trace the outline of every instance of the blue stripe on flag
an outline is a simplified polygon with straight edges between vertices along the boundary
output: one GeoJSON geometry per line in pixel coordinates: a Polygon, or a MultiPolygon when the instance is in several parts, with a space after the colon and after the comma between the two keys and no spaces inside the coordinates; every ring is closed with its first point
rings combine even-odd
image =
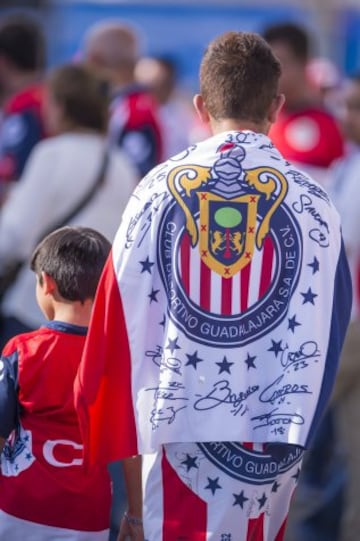
{"type": "Polygon", "coordinates": [[[333,387],[339,362],[339,359],[345,336],[350,319],[352,300],[352,291],[351,278],[343,241],[342,242],[335,278],[334,291],[331,325],[323,379],[319,399],[305,446],[307,449],[314,436],[327,404],[333,387]]]}

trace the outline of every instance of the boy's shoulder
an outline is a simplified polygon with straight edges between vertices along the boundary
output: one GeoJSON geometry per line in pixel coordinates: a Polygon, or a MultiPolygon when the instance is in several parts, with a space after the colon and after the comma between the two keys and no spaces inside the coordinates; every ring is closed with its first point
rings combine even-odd
{"type": "Polygon", "coordinates": [[[29,350],[31,349],[31,345],[38,345],[51,335],[51,330],[46,327],[41,327],[33,331],[28,332],[19,334],[15,336],[8,341],[4,347],[1,356],[10,356],[17,351],[26,349],[29,350]]]}

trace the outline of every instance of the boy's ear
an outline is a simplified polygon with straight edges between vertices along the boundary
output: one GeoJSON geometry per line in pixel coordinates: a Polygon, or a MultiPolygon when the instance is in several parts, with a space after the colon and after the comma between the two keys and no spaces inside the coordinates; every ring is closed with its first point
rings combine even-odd
{"type": "Polygon", "coordinates": [[[205,103],[201,94],[196,94],[193,99],[193,104],[196,111],[199,117],[203,123],[208,124],[210,121],[210,116],[207,110],[205,103]]]}
{"type": "Polygon", "coordinates": [[[49,275],[46,272],[42,271],[41,273],[41,277],[42,287],[45,294],[54,294],[57,289],[57,286],[55,280],[49,275]]]}

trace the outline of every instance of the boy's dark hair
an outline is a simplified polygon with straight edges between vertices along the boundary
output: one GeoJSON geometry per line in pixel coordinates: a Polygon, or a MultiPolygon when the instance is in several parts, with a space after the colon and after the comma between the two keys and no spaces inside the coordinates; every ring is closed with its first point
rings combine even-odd
{"type": "Polygon", "coordinates": [[[56,101],[62,108],[66,120],[74,127],[90,128],[99,132],[106,132],[108,121],[108,101],[104,84],[91,72],[84,66],[73,64],[68,64],[57,68],[52,71],[48,78],[48,86],[56,101]]]}
{"type": "Polygon", "coordinates": [[[268,27],[264,30],[263,35],[264,38],[270,45],[276,42],[285,44],[292,52],[295,58],[302,62],[307,62],[309,58],[311,45],[310,41],[310,37],[306,30],[298,25],[293,23],[280,23],[268,27]]]}
{"type": "Polygon", "coordinates": [[[200,90],[208,111],[215,120],[226,119],[248,120],[254,122],[262,122],[266,117],[272,101],[277,94],[279,78],[281,73],[280,64],[273,54],[269,45],[256,33],[227,32],[210,43],[202,59],[200,70],[200,90]]]}
{"type": "Polygon", "coordinates": [[[45,272],[55,280],[60,294],[66,300],[83,302],[87,299],[93,299],[95,294],[99,279],[111,247],[110,242],[101,234],[95,230],[85,227],[71,227],[67,226],[56,230],[44,238],[35,249],[32,255],[30,264],[31,268],[41,280],[41,272],[45,272]]]}
{"type": "Polygon", "coordinates": [[[4,56],[18,69],[27,72],[42,70],[45,65],[45,41],[43,33],[37,23],[33,20],[24,16],[16,15],[6,19],[0,25],[0,55],[4,56]]]}

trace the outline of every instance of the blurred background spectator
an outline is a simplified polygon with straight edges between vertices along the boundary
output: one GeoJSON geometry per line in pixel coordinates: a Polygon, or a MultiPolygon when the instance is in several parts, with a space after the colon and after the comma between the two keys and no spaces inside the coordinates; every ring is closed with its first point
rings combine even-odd
{"type": "MultiPolygon", "coordinates": [[[[66,65],[58,68],[47,77],[46,84],[45,122],[52,136],[35,146],[19,181],[10,193],[1,210],[0,225],[0,273],[7,265],[17,261],[26,262],[38,240],[49,230],[56,227],[91,189],[103,167],[104,158],[108,153],[108,160],[103,183],[93,196],[68,223],[95,228],[112,240],[119,224],[122,211],[137,181],[135,170],[125,155],[118,149],[107,151],[106,134],[108,119],[108,102],[100,82],[82,66],[66,65]]],[[[36,328],[43,322],[43,317],[35,301],[34,292],[34,275],[25,263],[16,280],[5,294],[1,306],[0,350],[12,335],[36,328]]]]}
{"type": "Polygon", "coordinates": [[[2,104],[2,119],[0,127],[0,206],[9,182],[16,180],[20,177],[28,157],[35,144],[44,137],[44,131],[41,108],[43,92],[41,82],[42,74],[45,67],[45,51],[44,38],[40,27],[31,19],[18,15],[5,20],[0,23],[0,92],[2,104]]]}
{"type": "Polygon", "coordinates": [[[333,161],[342,156],[343,152],[343,139],[336,120],[330,112],[325,109],[323,95],[311,82],[308,76],[308,66],[311,56],[311,41],[307,31],[298,25],[291,23],[281,23],[265,28],[263,35],[268,42],[282,65],[282,73],[280,81],[280,92],[284,93],[286,101],[277,121],[270,131],[270,137],[281,153],[290,161],[296,163],[311,174],[311,176],[321,182],[325,182],[327,175],[327,170],[333,161]]]}
{"type": "Polygon", "coordinates": [[[85,38],[83,54],[85,63],[93,68],[98,75],[109,85],[111,95],[109,133],[110,143],[123,149],[138,169],[139,179],[162,160],[162,137],[156,102],[148,90],[137,84],[135,77],[135,68],[139,53],[139,47],[136,32],[130,26],[115,22],[101,22],[88,30],[85,38]]]}
{"type": "Polygon", "coordinates": [[[317,56],[309,59],[306,70],[309,82],[318,93],[320,102],[331,112],[337,117],[340,115],[342,89],[341,88],[343,75],[340,70],[333,61],[326,57],[321,57],[317,56]]]}
{"type": "Polygon", "coordinates": [[[163,158],[167,159],[175,155],[189,146],[190,140],[190,132],[192,125],[194,116],[188,100],[178,91],[177,67],[175,61],[168,57],[143,57],[137,62],[135,73],[137,81],[151,92],[157,101],[159,106],[159,115],[163,137],[163,158]]]}

